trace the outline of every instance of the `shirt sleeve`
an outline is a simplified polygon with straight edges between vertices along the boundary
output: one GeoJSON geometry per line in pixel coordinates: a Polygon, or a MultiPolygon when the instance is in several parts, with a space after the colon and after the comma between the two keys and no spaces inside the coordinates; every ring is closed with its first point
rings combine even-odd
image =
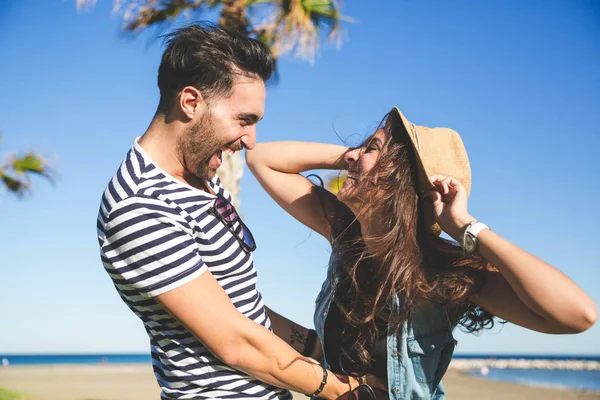
{"type": "Polygon", "coordinates": [[[101,257],[105,268],[120,291],[135,291],[144,296],[153,297],[174,289],[201,275],[207,268],[199,254],[192,230],[182,216],[170,205],[158,199],[139,196],[134,196],[118,203],[111,211],[105,224],[104,236],[101,240],[101,257]]]}

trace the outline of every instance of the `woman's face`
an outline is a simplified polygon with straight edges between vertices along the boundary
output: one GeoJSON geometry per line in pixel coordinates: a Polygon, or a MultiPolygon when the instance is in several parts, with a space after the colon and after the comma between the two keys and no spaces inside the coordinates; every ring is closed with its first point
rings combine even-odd
{"type": "Polygon", "coordinates": [[[362,205],[360,193],[356,185],[361,179],[365,179],[370,171],[377,163],[386,140],[384,129],[380,129],[363,143],[361,147],[351,150],[345,154],[345,160],[348,165],[348,176],[337,196],[339,200],[345,204],[356,213],[356,208],[362,205]]]}

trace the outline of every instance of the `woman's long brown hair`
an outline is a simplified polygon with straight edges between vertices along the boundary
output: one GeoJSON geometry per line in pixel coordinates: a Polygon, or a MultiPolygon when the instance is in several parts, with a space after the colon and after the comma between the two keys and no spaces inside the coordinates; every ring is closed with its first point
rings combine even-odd
{"type": "Polygon", "coordinates": [[[493,315],[470,302],[468,298],[479,290],[483,284],[489,267],[487,262],[476,256],[465,256],[459,246],[428,231],[423,223],[423,203],[417,194],[416,184],[415,155],[409,139],[399,142],[392,138],[390,117],[381,124],[386,138],[376,166],[355,184],[364,211],[379,217],[377,231],[383,233],[362,238],[360,223],[348,207],[336,200],[322,188],[315,187],[332,227],[333,251],[341,258],[339,276],[334,299],[341,312],[344,322],[341,347],[345,355],[360,365],[370,365],[369,349],[378,337],[385,334],[389,321],[397,331],[404,320],[410,319],[416,307],[425,302],[445,309],[452,326],[459,324],[471,333],[494,325],[493,315]],[[390,305],[397,294],[400,304],[399,313],[391,313],[390,305]]]}

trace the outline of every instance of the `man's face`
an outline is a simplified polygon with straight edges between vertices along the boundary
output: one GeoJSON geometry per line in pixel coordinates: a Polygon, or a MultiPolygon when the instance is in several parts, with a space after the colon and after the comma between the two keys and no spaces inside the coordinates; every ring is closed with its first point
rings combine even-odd
{"type": "Polygon", "coordinates": [[[233,152],[242,150],[243,148],[252,149],[256,142],[256,123],[263,118],[266,94],[265,84],[262,80],[243,76],[238,76],[233,86],[231,96],[227,98],[213,98],[197,121],[181,136],[178,144],[185,168],[197,177],[203,179],[212,179],[215,175],[218,168],[222,163],[222,152],[233,152]]]}

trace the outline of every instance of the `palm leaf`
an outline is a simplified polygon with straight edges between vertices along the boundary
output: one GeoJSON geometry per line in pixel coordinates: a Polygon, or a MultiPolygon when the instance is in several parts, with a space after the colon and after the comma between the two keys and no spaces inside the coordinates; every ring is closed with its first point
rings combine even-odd
{"type": "Polygon", "coordinates": [[[47,162],[42,158],[31,152],[25,155],[25,156],[13,158],[10,168],[15,171],[16,174],[24,174],[31,173],[41,175],[50,178],[49,168],[47,162]]]}
{"type": "MultiPolygon", "coordinates": [[[[183,14],[199,13],[221,7],[221,17],[218,22],[220,26],[233,28],[258,39],[269,47],[276,58],[291,52],[296,57],[313,62],[320,45],[321,32],[326,28],[328,40],[341,44],[341,22],[354,22],[341,14],[341,2],[336,0],[114,0],[113,10],[122,15],[124,33],[138,33],[152,26],[158,26],[172,22],[183,14]],[[238,12],[227,12],[233,10],[238,12]]],[[[76,0],[78,9],[89,9],[95,5],[96,0],[76,0]]]]}
{"type": "Polygon", "coordinates": [[[342,16],[338,2],[334,0],[273,0],[269,3],[277,5],[272,11],[255,29],[260,39],[268,45],[276,57],[293,52],[295,57],[313,62],[320,45],[320,34],[323,27],[328,27],[327,39],[341,44],[341,32],[340,25],[341,21],[352,21],[342,16]]]}
{"type": "Polygon", "coordinates": [[[54,183],[54,174],[47,161],[33,152],[29,152],[22,156],[15,156],[9,157],[7,161],[0,167],[0,180],[5,188],[10,192],[20,197],[31,191],[31,175],[35,175],[42,176],[51,183],[54,183]]]}
{"type": "Polygon", "coordinates": [[[141,31],[148,27],[155,25],[160,25],[174,20],[182,14],[193,12],[200,12],[205,9],[215,7],[220,2],[212,0],[175,0],[167,1],[147,0],[130,0],[126,6],[122,0],[120,7],[115,6],[114,9],[121,9],[123,12],[123,28],[125,32],[131,32],[136,33],[141,31]]]}
{"type": "Polygon", "coordinates": [[[29,190],[29,186],[25,181],[14,178],[0,170],[0,177],[4,185],[8,190],[8,191],[13,193],[20,197],[27,191],[29,190]]]}

